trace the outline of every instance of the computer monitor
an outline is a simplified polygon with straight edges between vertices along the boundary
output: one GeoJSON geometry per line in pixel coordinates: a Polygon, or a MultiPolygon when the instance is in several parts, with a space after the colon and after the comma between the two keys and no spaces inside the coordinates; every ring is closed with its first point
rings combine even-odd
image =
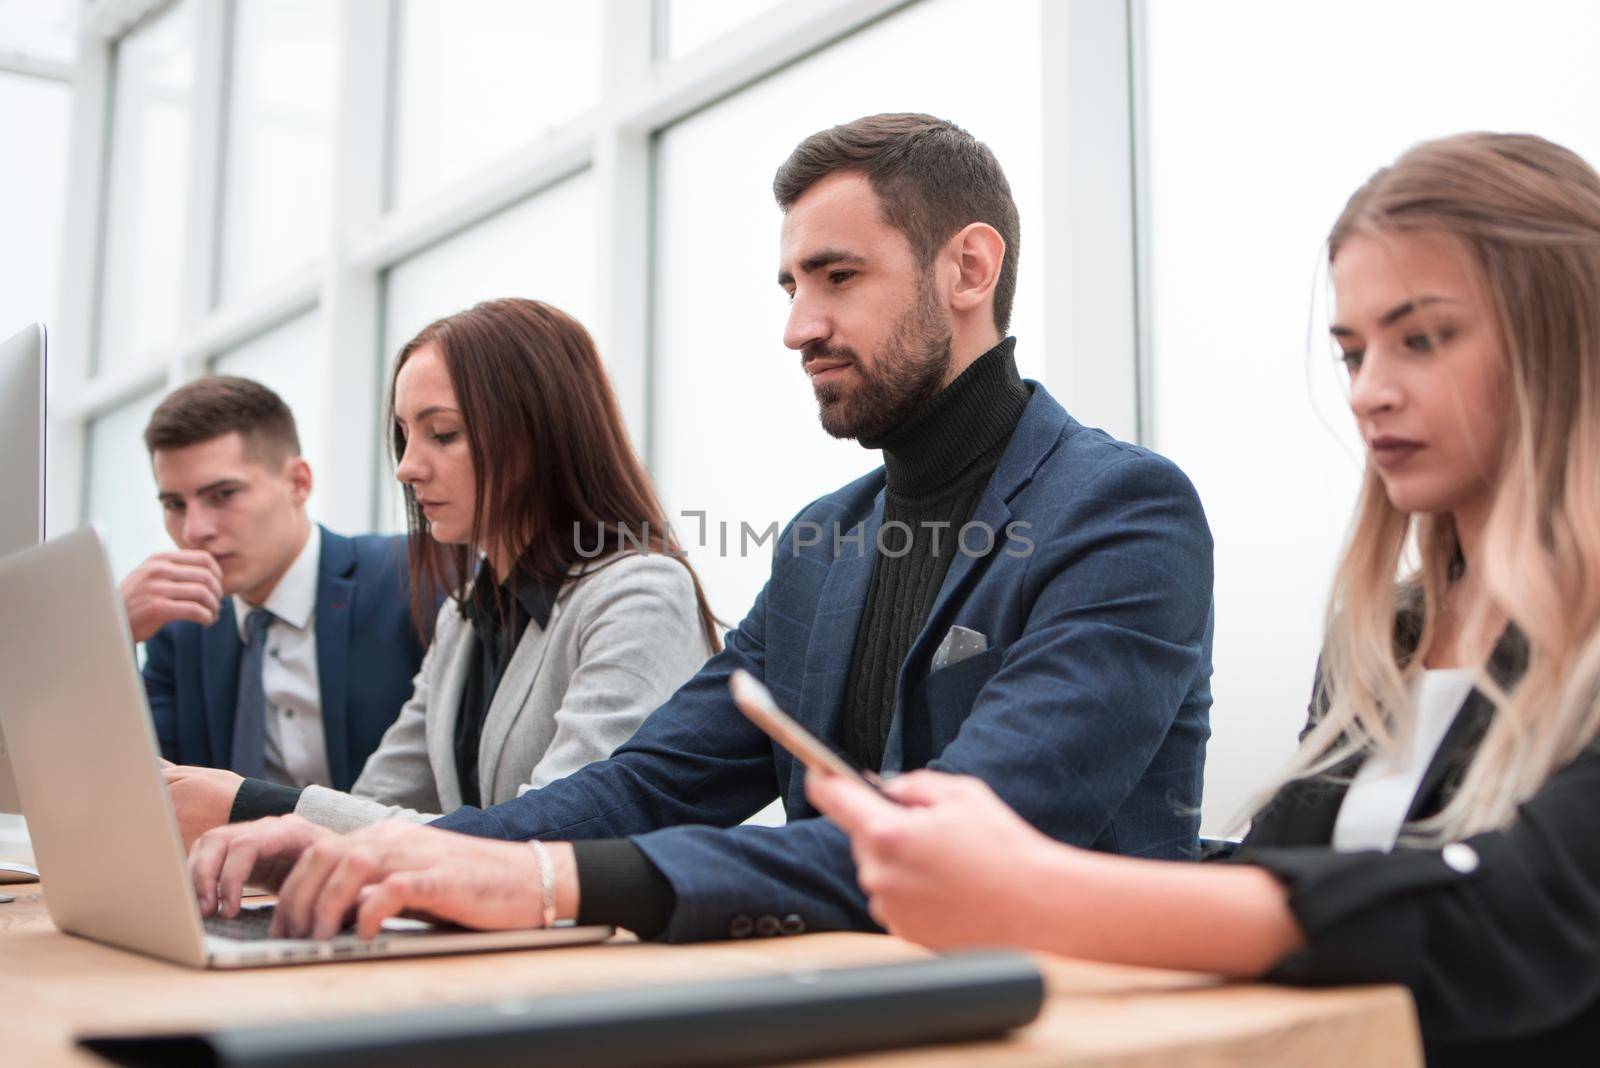
{"type": "MultiPolygon", "coordinates": [[[[5,488],[5,499],[0,508],[0,557],[42,542],[45,528],[46,370],[47,336],[43,323],[32,324],[0,344],[0,486],[5,488]]],[[[19,813],[21,806],[3,738],[0,734],[0,813],[19,813]]]]}

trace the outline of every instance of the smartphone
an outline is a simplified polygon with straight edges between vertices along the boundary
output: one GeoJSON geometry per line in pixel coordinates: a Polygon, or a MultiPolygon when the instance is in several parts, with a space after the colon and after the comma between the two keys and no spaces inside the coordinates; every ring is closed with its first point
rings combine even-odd
{"type": "Polygon", "coordinates": [[[814,772],[838,775],[853,779],[882,794],[884,782],[877,774],[857,767],[818,739],[777,706],[769,690],[753,676],[742,669],[736,669],[730,677],[729,684],[735,704],[747,718],[814,772]]]}

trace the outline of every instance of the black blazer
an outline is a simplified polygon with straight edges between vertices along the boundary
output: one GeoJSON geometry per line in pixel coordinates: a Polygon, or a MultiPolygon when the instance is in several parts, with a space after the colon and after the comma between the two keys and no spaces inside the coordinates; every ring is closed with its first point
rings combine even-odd
{"type": "MultiPolygon", "coordinates": [[[[1533,1064],[1596,1063],[1600,1058],[1600,749],[1594,747],[1556,774],[1522,808],[1510,829],[1479,834],[1445,847],[1338,853],[1329,848],[1338,811],[1359,757],[1320,780],[1290,784],[1260,812],[1232,860],[1257,864],[1282,879],[1308,944],[1268,976],[1274,981],[1310,985],[1403,982],[1415,996],[1429,1064],[1505,1064],[1520,1056],[1533,1064]]],[[[1424,776],[1407,819],[1434,815],[1450,799],[1495,712],[1484,694],[1472,690],[1424,776]]],[[[1502,685],[1514,683],[1527,667],[1526,642],[1509,628],[1490,659],[1489,674],[1502,685]]],[[[1403,617],[1397,628],[1397,653],[1407,659],[1416,645],[1415,621],[1403,617]]],[[[1327,706],[1318,693],[1310,706],[1311,723],[1327,706]]]]}

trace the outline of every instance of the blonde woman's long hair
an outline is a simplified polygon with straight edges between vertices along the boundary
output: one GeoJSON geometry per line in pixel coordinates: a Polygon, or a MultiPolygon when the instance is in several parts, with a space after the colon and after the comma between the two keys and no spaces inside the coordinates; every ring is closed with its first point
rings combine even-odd
{"type": "MultiPolygon", "coordinates": [[[[1534,135],[1470,133],[1419,144],[1370,178],[1352,197],[1328,237],[1330,263],[1352,236],[1424,232],[1454,236],[1467,249],[1488,296],[1503,345],[1507,432],[1503,443],[1485,442],[1486,459],[1498,473],[1482,543],[1469,563],[1484,595],[1462,624],[1467,648],[1489,648],[1507,619],[1526,640],[1529,661],[1520,679],[1503,689],[1482,665],[1475,681],[1496,712],[1452,798],[1436,815],[1407,826],[1406,842],[1436,844],[1512,824],[1518,807],[1595,740],[1600,724],[1600,379],[1600,176],[1575,153],[1534,135]]],[[[1257,798],[1262,802],[1293,781],[1326,775],[1359,751],[1392,752],[1409,743],[1415,712],[1408,685],[1423,668],[1438,633],[1437,620],[1448,588],[1460,575],[1460,545],[1449,515],[1413,515],[1394,508],[1370,462],[1328,604],[1317,700],[1327,707],[1281,775],[1257,798]],[[1395,647],[1397,605],[1416,605],[1422,621],[1416,651],[1402,662],[1395,647]]]]}

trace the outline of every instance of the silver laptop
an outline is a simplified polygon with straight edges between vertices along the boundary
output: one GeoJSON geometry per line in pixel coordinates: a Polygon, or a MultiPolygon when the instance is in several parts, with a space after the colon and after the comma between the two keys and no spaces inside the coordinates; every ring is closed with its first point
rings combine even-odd
{"type": "MultiPolygon", "coordinates": [[[[45,499],[46,330],[43,323],[33,323],[0,344],[0,487],[5,487],[5,505],[0,510],[0,557],[37,544],[43,539],[45,499]]],[[[22,811],[9,761],[4,736],[0,732],[0,813],[18,813],[22,811]]]]}
{"type": "Polygon", "coordinates": [[[179,833],[160,769],[155,735],[103,543],[94,529],[84,529],[0,559],[0,722],[8,740],[51,918],[63,931],[196,967],[229,968],[361,958],[382,955],[418,955],[591,943],[610,937],[611,927],[564,925],[542,931],[468,932],[405,920],[393,921],[372,941],[345,934],[328,941],[268,939],[266,909],[253,909],[235,921],[202,921],[188,878],[179,833]]]}

